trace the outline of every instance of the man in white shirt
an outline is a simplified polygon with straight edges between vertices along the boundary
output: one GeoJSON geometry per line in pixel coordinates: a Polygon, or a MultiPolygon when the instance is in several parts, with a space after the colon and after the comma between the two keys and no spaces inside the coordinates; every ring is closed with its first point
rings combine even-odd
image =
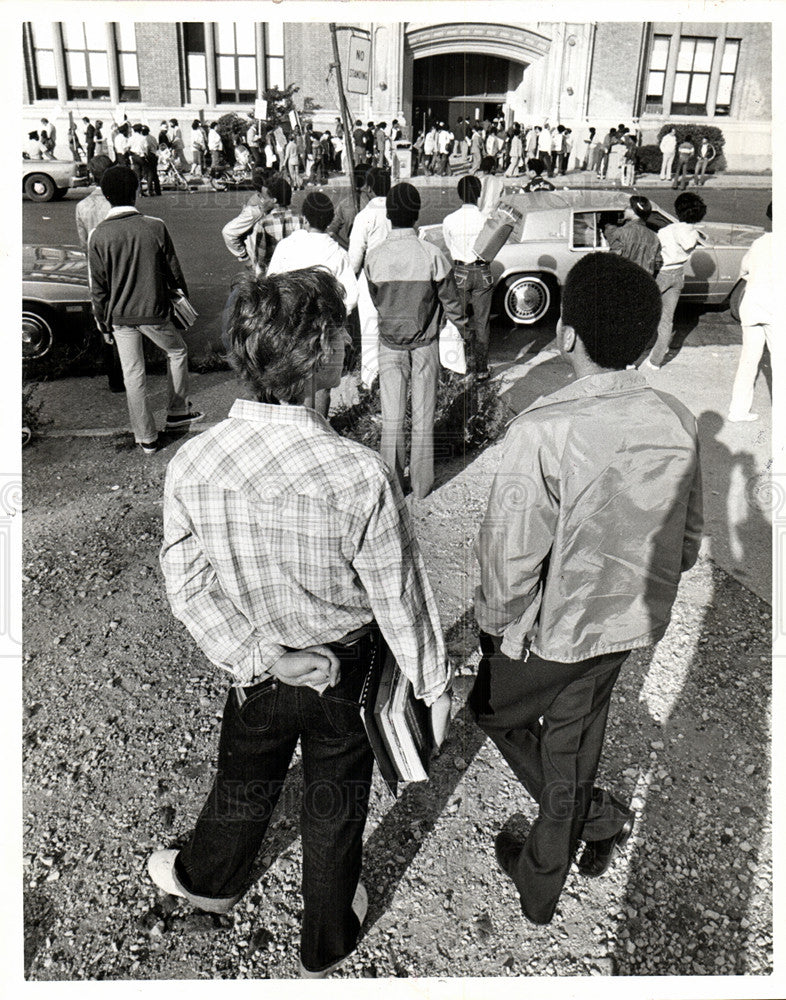
{"type": "Polygon", "coordinates": [[[146,196],[153,191],[149,180],[147,164],[148,143],[142,132],[142,124],[135,124],[129,139],[128,152],[131,162],[131,166],[139,181],[139,192],[141,196],[146,196]],[[144,179],[147,183],[148,190],[143,190],[142,185],[144,179]]]}
{"type": "Polygon", "coordinates": [[[662,138],[660,144],[660,148],[662,155],[662,164],[660,174],[660,180],[670,180],[677,144],[676,128],[672,127],[662,138]]]}
{"type": "Polygon", "coordinates": [[[454,137],[452,133],[445,127],[444,123],[440,123],[440,127],[436,139],[438,159],[437,173],[442,176],[446,176],[449,172],[449,158],[454,137]]]}
{"type": "Polygon", "coordinates": [[[548,125],[545,125],[540,134],[539,139],[539,148],[538,157],[540,158],[549,177],[553,176],[554,172],[553,153],[554,145],[554,141],[552,133],[548,125]]]}
{"type": "MultiPolygon", "coordinates": [[[[344,291],[344,302],[347,313],[356,307],[358,300],[358,283],[350,263],[349,256],[326,231],[334,216],[334,206],[329,196],[319,190],[308,193],[300,210],[306,221],[305,227],[294,232],[277,243],[267,270],[267,275],[279,274],[314,266],[324,267],[337,279],[344,291]]],[[[314,396],[314,409],[323,416],[328,416],[330,404],[330,389],[319,389],[314,396]]]]}
{"type": "MultiPolygon", "coordinates": [[[[742,350],[734,383],[728,417],[730,422],[745,422],[758,420],[758,415],[750,411],[754,386],[765,343],[769,347],[773,386],[781,387],[784,369],[784,339],[774,333],[774,306],[777,298],[774,280],[774,249],[772,233],[768,232],[754,241],[741,264],[740,277],[746,284],[740,307],[740,319],[742,326],[742,350]]],[[[766,210],[767,218],[772,220],[772,202],[766,210]]]]}
{"type": "Polygon", "coordinates": [[[212,122],[208,132],[208,150],[210,154],[211,161],[210,166],[211,174],[213,174],[219,169],[223,147],[223,143],[220,135],[217,129],[217,122],[212,122]]]}
{"type": "Polygon", "coordinates": [[[113,142],[115,153],[115,163],[122,166],[129,165],[130,128],[127,122],[119,126],[114,138],[113,142]]]}
{"type": "Polygon", "coordinates": [[[477,206],[481,191],[481,181],[476,175],[467,175],[458,180],[457,191],[463,206],[443,219],[443,230],[446,246],[454,263],[454,274],[462,311],[467,320],[469,355],[468,371],[473,372],[479,382],[489,378],[488,360],[489,318],[493,288],[493,281],[489,264],[478,257],[474,247],[486,220],[477,206]],[[471,319],[468,314],[471,305],[471,319]]]}
{"type": "Polygon", "coordinates": [[[378,345],[379,339],[378,314],[370,295],[363,266],[368,252],[386,239],[392,228],[387,216],[386,197],[391,185],[389,172],[380,168],[373,168],[367,173],[366,186],[371,199],[355,218],[349,239],[349,258],[353,271],[358,277],[358,315],[361,331],[361,383],[369,389],[378,373],[378,345]]]}
{"type": "Polygon", "coordinates": [[[425,135],[423,148],[424,164],[424,172],[427,174],[434,174],[436,166],[435,160],[436,140],[436,128],[432,125],[425,135]]]}

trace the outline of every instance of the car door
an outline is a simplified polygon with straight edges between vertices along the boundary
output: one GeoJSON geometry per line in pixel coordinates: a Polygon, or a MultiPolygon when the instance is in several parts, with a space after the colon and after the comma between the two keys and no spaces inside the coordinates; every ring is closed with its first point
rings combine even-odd
{"type": "MultiPolygon", "coordinates": [[[[713,293],[718,279],[718,264],[717,253],[712,245],[698,247],[693,251],[685,265],[685,282],[681,298],[696,301],[704,301],[713,293]]],[[[648,218],[647,225],[651,230],[657,233],[660,229],[674,221],[663,213],[657,210],[653,210],[648,218]]]]}
{"type": "Polygon", "coordinates": [[[571,218],[570,249],[573,254],[583,254],[587,252],[603,251],[608,249],[608,243],[604,234],[607,225],[619,226],[623,224],[625,213],[621,210],[588,210],[574,211],[571,218]]]}

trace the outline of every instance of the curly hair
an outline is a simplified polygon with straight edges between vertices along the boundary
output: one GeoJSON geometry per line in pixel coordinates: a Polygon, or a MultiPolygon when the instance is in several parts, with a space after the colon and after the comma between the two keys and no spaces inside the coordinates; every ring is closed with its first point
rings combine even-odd
{"type": "Polygon", "coordinates": [[[694,224],[700,222],[706,214],[707,208],[703,200],[698,195],[687,191],[680,194],[675,200],[674,207],[678,220],[685,223],[694,224]]]}
{"type": "Polygon", "coordinates": [[[346,313],[341,286],[331,273],[321,267],[310,267],[266,277],[243,276],[234,287],[227,328],[230,364],[251,387],[258,399],[265,401],[299,401],[305,396],[311,376],[330,356],[337,332],[346,324],[346,313]]]}
{"type": "Polygon", "coordinates": [[[562,289],[562,319],[565,324],[572,327],[582,342],[589,358],[601,367],[621,370],[636,360],[656,333],[661,311],[661,295],[655,280],[640,266],[613,253],[597,252],[585,256],[570,269],[562,289]]]}

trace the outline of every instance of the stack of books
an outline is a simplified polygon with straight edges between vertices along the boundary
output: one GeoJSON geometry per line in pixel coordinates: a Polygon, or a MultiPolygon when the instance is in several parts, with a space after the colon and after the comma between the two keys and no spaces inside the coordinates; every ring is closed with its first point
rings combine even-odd
{"type": "Polygon", "coordinates": [[[401,671],[386,643],[380,636],[365,682],[360,701],[362,719],[381,774],[393,794],[397,795],[398,781],[427,781],[430,756],[434,746],[429,709],[424,702],[414,696],[412,684],[401,671]]]}
{"type": "Polygon", "coordinates": [[[198,317],[198,314],[184,293],[178,288],[172,295],[171,300],[174,320],[176,325],[183,329],[188,329],[193,325],[198,317]]]}

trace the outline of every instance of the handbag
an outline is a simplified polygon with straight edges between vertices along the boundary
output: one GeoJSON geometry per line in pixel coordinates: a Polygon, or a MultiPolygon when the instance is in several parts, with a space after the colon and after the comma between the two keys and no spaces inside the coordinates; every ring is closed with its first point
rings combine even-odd
{"type": "Polygon", "coordinates": [[[182,290],[176,289],[171,295],[172,315],[173,321],[176,327],[183,330],[188,329],[193,326],[199,315],[182,290]]]}

